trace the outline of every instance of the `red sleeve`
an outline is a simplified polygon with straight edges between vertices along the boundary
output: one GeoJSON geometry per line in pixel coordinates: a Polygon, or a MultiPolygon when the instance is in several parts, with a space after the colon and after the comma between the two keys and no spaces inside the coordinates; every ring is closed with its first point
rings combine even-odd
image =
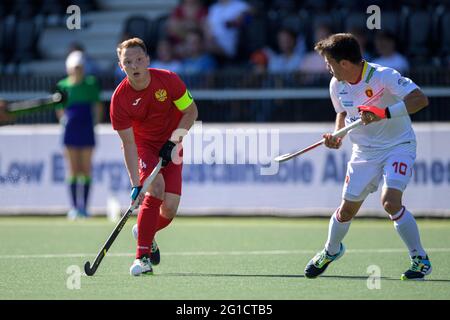
{"type": "Polygon", "coordinates": [[[182,97],[185,93],[187,89],[185,84],[177,74],[173,72],[170,72],[169,78],[168,85],[170,91],[170,95],[172,99],[172,101],[175,101],[182,97]]]}
{"type": "Polygon", "coordinates": [[[117,96],[116,91],[111,98],[110,109],[110,117],[112,126],[114,130],[123,130],[132,127],[132,120],[126,109],[123,107],[123,103],[121,103],[121,99],[117,96]]]}

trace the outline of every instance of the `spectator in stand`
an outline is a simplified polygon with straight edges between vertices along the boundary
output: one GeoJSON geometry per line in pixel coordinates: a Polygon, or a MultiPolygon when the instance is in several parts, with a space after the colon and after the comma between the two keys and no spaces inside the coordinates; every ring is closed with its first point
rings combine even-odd
{"type": "Polygon", "coordinates": [[[206,24],[205,25],[205,31],[207,50],[219,57],[227,60],[231,60],[236,57],[237,53],[238,38],[239,34],[239,29],[245,25],[250,17],[251,7],[245,2],[241,0],[216,0],[218,1],[210,6],[206,24]]]}
{"type": "Polygon", "coordinates": [[[175,55],[181,55],[182,51],[182,47],[187,35],[191,30],[204,29],[204,26],[208,12],[208,8],[204,5],[202,0],[182,0],[180,4],[175,7],[168,20],[167,25],[167,31],[169,40],[174,46],[175,55]]]}
{"type": "Polygon", "coordinates": [[[98,65],[94,58],[93,58],[86,52],[84,48],[81,44],[77,42],[73,42],[70,46],[69,49],[68,54],[75,51],[79,51],[83,53],[84,61],[84,74],[87,75],[97,76],[101,75],[101,69],[98,65]]]}
{"type": "Polygon", "coordinates": [[[212,71],[216,69],[216,62],[213,57],[204,50],[204,42],[203,33],[199,30],[193,30],[188,32],[184,43],[184,51],[185,55],[182,61],[182,65],[181,72],[185,74],[195,74],[206,73],[212,71]]]}
{"type": "Polygon", "coordinates": [[[380,56],[375,59],[371,62],[395,69],[396,70],[401,73],[407,72],[409,69],[409,64],[406,58],[396,50],[396,39],[394,34],[388,31],[379,31],[375,36],[375,47],[377,52],[380,56]]]}
{"type": "Polygon", "coordinates": [[[289,72],[296,71],[298,70],[302,60],[302,56],[296,51],[297,40],[297,36],[295,32],[287,28],[283,28],[277,32],[277,41],[279,53],[277,53],[269,50],[268,71],[272,73],[289,72]]]}
{"type": "Polygon", "coordinates": [[[250,64],[252,71],[256,74],[263,74],[267,72],[267,71],[269,60],[268,56],[265,50],[266,49],[261,49],[252,53],[250,57],[250,64]]]}
{"type": "Polygon", "coordinates": [[[180,61],[174,57],[173,47],[167,39],[163,39],[158,42],[156,50],[156,58],[150,61],[150,68],[165,69],[177,73],[181,72],[182,65],[180,61]]]}
{"type": "Polygon", "coordinates": [[[373,60],[373,56],[367,49],[367,42],[368,44],[367,34],[365,30],[361,28],[357,27],[352,27],[354,28],[350,28],[349,33],[351,33],[357,40],[359,44],[361,49],[361,53],[364,60],[367,61],[371,62],[373,60]]]}
{"type": "Polygon", "coordinates": [[[266,71],[273,73],[291,72],[298,71],[302,60],[302,56],[296,48],[297,46],[297,36],[295,32],[288,28],[281,28],[277,34],[277,40],[278,52],[273,51],[271,48],[266,48],[258,50],[251,55],[250,59],[253,69],[256,73],[262,73],[266,71]]]}
{"type": "MultiPolygon", "coordinates": [[[[306,54],[300,66],[300,70],[307,73],[322,73],[326,74],[329,72],[327,68],[326,64],[323,58],[317,52],[313,50],[306,54]]],[[[331,35],[332,33],[331,27],[327,24],[319,24],[316,28],[314,32],[314,43],[316,43],[323,39],[324,39],[331,35]]]]}

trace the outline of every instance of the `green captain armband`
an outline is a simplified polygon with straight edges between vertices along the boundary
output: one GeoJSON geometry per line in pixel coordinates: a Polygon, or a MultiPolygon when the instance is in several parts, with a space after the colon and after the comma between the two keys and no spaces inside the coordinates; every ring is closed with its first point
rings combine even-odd
{"type": "Polygon", "coordinates": [[[177,100],[174,101],[174,103],[181,112],[183,110],[190,106],[193,101],[193,98],[189,91],[190,90],[186,90],[182,97],[177,100]]]}

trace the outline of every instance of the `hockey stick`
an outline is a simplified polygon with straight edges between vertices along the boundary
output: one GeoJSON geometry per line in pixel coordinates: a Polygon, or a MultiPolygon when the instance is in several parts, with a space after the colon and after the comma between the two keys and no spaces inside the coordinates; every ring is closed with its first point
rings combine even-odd
{"type": "Polygon", "coordinates": [[[66,98],[66,94],[61,91],[56,91],[56,92],[48,96],[42,98],[38,98],[27,100],[13,102],[6,104],[6,112],[11,113],[16,113],[24,111],[28,111],[48,106],[63,102],[66,98]]]}
{"type": "Polygon", "coordinates": [[[90,261],[85,262],[84,269],[87,276],[93,276],[102,260],[118,235],[127,221],[133,210],[137,208],[139,203],[139,195],[146,192],[153,181],[159,172],[161,168],[162,163],[162,159],[160,158],[158,163],[149,176],[144,182],[143,186],[139,194],[136,198],[132,203],[126,212],[120,220],[98,253],[91,267],[90,261]]]}
{"type": "MultiPolygon", "coordinates": [[[[283,162],[291,159],[309,151],[321,145],[325,142],[325,138],[305,148],[300,150],[293,153],[289,153],[281,155],[275,158],[274,160],[278,162],[283,162]]],[[[333,133],[332,136],[334,138],[343,136],[351,130],[361,125],[363,120],[359,119],[347,126],[342,128],[339,130],[333,133]]]]}

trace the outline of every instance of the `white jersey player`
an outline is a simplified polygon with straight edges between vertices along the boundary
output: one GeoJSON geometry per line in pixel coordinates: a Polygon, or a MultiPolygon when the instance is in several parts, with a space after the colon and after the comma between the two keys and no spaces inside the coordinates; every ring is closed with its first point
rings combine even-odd
{"type": "MultiPolygon", "coordinates": [[[[342,202],[330,219],[328,239],[323,250],[310,260],[305,269],[305,277],[315,278],[324,272],[330,263],[341,257],[346,252],[342,241],[348,231],[352,219],[356,215],[367,196],[378,189],[382,181],[382,192],[381,201],[384,209],[394,223],[395,228],[407,247],[411,258],[411,267],[401,275],[401,280],[423,280],[432,270],[429,258],[421,244],[418,228],[414,217],[402,203],[402,195],[412,175],[413,166],[416,156],[416,141],[409,114],[415,113],[428,105],[428,99],[413,81],[400,75],[396,70],[367,62],[363,60],[358,42],[353,35],[341,33],[332,35],[316,44],[315,49],[324,58],[328,68],[333,77],[330,84],[330,96],[337,115],[335,129],[338,130],[361,117],[364,125],[351,130],[348,136],[353,144],[352,156],[347,166],[347,172],[342,195],[342,202]]],[[[342,145],[342,138],[333,138],[330,132],[324,135],[326,147],[337,149],[342,145]]]]}

